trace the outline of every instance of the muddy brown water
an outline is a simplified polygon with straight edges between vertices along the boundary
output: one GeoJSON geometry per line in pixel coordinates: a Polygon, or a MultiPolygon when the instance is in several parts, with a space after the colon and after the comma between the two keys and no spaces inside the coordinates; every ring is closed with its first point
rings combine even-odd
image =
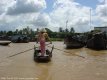
{"type": "Polygon", "coordinates": [[[6,58],[9,56],[17,53],[28,49],[33,48],[35,43],[33,42],[29,42],[31,43],[12,43],[8,46],[0,46],[0,80],[107,80],[107,50],[96,51],[94,50],[86,49],[88,48],[72,49],[66,50],[64,45],[63,42],[53,42],[53,44],[55,47],[56,48],[67,51],[70,53],[66,53],[62,51],[56,50],[54,48],[53,52],[53,56],[51,61],[47,63],[38,63],[33,60],[33,56],[34,50],[31,50],[27,52],[20,54],[10,58],[6,58]],[[79,56],[71,55],[73,54],[71,53],[76,54],[86,57],[85,58],[77,57],[79,56]]]}

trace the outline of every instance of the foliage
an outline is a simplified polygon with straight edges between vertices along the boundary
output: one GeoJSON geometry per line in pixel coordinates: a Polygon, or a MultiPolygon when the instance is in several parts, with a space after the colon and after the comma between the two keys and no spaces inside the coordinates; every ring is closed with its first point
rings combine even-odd
{"type": "MultiPolygon", "coordinates": [[[[37,35],[37,34],[39,30],[39,28],[37,28],[37,31],[32,30],[34,29],[29,28],[29,26],[25,27],[27,28],[20,29],[22,30],[17,29],[14,31],[0,31],[0,35],[12,36],[15,35],[26,35],[32,40],[34,40],[36,35],[37,35]]],[[[44,28],[46,29],[48,34],[51,39],[55,41],[56,40],[61,41],[68,35],[75,35],[79,33],[75,33],[75,31],[72,26],[70,30],[66,29],[63,29],[61,26],[59,29],[59,32],[54,32],[49,29],[50,28],[44,28]]]]}
{"type": "Polygon", "coordinates": [[[59,38],[50,38],[51,41],[63,41],[63,39],[59,38]]]}

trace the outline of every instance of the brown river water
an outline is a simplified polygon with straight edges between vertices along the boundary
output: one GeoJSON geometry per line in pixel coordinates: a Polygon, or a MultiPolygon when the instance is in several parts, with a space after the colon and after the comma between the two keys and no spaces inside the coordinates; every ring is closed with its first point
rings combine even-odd
{"type": "Polygon", "coordinates": [[[12,43],[8,46],[0,46],[0,80],[107,80],[107,50],[105,50],[97,51],[86,48],[74,49],[65,49],[65,44],[64,46],[63,42],[53,42],[53,44],[49,46],[51,46],[54,45],[56,49],[57,48],[61,50],[58,50],[54,49],[53,52],[53,56],[50,62],[46,63],[38,63],[33,60],[33,55],[34,51],[33,49],[24,53],[8,58],[8,56],[10,56],[17,53],[27,50],[34,47],[34,43],[37,47],[37,44],[33,42],[29,42],[31,43],[12,43]],[[77,54],[85,57],[86,58],[79,57],[72,54],[77,54]],[[64,51],[63,50],[69,52],[70,53],[62,52],[64,51]]]}

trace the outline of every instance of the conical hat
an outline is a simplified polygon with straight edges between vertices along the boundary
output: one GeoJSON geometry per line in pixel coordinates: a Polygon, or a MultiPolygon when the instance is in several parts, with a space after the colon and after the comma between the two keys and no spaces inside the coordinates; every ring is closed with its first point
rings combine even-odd
{"type": "Polygon", "coordinates": [[[47,32],[45,28],[43,28],[39,31],[42,32],[47,32]]]}

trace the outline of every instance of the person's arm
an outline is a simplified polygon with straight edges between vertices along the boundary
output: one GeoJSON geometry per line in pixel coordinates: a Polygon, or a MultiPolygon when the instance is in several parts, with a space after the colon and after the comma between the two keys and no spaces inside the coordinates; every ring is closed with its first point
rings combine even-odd
{"type": "Polygon", "coordinates": [[[36,41],[38,44],[39,40],[39,32],[37,35],[37,41],[36,41]]]}
{"type": "Polygon", "coordinates": [[[50,42],[52,45],[52,40],[51,42],[50,38],[46,32],[46,37],[50,42]]]}

